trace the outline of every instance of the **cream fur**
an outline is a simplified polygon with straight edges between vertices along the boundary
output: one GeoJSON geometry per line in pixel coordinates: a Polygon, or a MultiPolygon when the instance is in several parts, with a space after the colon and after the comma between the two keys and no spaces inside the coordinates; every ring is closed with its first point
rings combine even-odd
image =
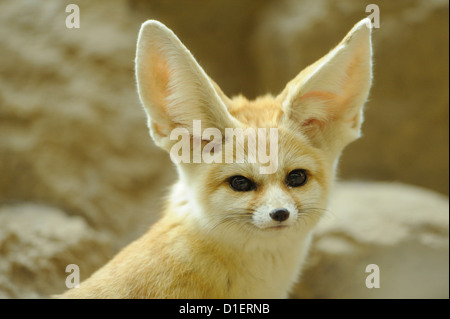
{"type": "Polygon", "coordinates": [[[163,216],[147,233],[118,253],[112,260],[81,284],[81,288],[68,290],[62,298],[286,298],[300,274],[302,264],[307,253],[312,230],[326,210],[329,191],[333,183],[335,166],[342,149],[359,135],[362,121],[362,109],[371,85],[371,49],[370,28],[365,27],[368,19],[364,19],[355,26],[338,46],[317,62],[304,70],[276,97],[269,95],[250,101],[242,97],[229,99],[207,75],[172,31],[157,21],[148,21],[143,24],[139,34],[136,58],[136,74],[139,94],[146,113],[151,134],[157,145],[168,151],[175,142],[169,139],[170,131],[181,126],[192,133],[192,121],[200,119],[204,128],[216,126],[222,133],[226,128],[271,127],[279,128],[278,169],[274,174],[259,175],[260,163],[246,163],[177,164],[180,180],[174,186],[163,216]],[[235,174],[251,178],[257,186],[254,191],[236,192],[228,185],[227,179],[235,174]],[[303,186],[291,188],[285,185],[286,174],[295,169],[305,169],[308,173],[308,182],[303,186]],[[276,222],[268,216],[276,208],[286,208],[291,213],[286,221],[276,222]]]}

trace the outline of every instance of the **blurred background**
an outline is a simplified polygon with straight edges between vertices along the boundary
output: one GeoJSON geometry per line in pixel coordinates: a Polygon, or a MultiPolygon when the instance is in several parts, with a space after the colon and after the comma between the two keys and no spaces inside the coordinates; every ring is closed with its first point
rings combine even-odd
{"type": "Polygon", "coordinates": [[[341,160],[339,175],[340,180],[367,181],[395,181],[422,187],[448,197],[449,187],[449,98],[449,37],[448,0],[363,1],[359,0],[251,0],[229,1],[122,0],[70,1],[9,0],[0,2],[0,297],[37,297],[64,291],[65,265],[76,259],[84,278],[101,265],[118,249],[143,232],[158,217],[162,196],[176,176],[168,156],[154,146],[148,134],[145,117],[136,93],[134,74],[134,58],[137,35],[141,23],[148,19],[157,19],[174,31],[206,71],[229,96],[241,93],[250,98],[269,92],[277,94],[289,80],[336,45],[356,22],[369,15],[365,10],[368,4],[375,3],[380,7],[380,28],[374,30],[374,84],[366,107],[362,138],[349,146],[341,160]],[[66,29],[66,6],[72,2],[80,6],[80,28],[66,29]]]}

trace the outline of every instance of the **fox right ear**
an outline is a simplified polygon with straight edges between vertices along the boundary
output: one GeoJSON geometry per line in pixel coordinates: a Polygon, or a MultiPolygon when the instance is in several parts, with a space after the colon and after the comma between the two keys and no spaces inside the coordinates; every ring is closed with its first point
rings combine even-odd
{"type": "Polygon", "coordinates": [[[286,88],[279,96],[282,102],[285,116],[284,120],[294,125],[293,129],[300,129],[311,141],[315,145],[336,155],[349,143],[360,136],[360,129],[363,119],[363,106],[368,96],[372,78],[371,21],[367,17],[355,25],[341,42],[325,56],[304,70],[288,84],[286,88]]]}
{"type": "Polygon", "coordinates": [[[157,145],[167,150],[175,142],[170,140],[170,132],[176,128],[186,128],[192,136],[193,132],[193,120],[202,120],[202,127],[214,127],[222,130],[227,127],[233,127],[237,124],[235,119],[230,115],[225,104],[224,97],[220,97],[216,88],[216,84],[212,82],[191,54],[172,31],[156,20],[147,20],[141,27],[138,39],[135,65],[138,90],[139,96],[148,117],[148,124],[151,134],[157,145]]]}

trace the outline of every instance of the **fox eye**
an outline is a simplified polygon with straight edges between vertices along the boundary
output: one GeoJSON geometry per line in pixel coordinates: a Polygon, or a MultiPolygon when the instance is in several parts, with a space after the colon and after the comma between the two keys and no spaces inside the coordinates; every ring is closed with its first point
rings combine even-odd
{"type": "Polygon", "coordinates": [[[237,175],[238,176],[233,176],[229,179],[229,183],[232,189],[236,191],[239,191],[244,192],[254,190],[256,187],[254,183],[254,182],[243,176],[237,175]]]}
{"type": "Polygon", "coordinates": [[[307,183],[308,178],[306,170],[302,169],[297,169],[292,171],[288,174],[286,178],[286,182],[287,186],[292,187],[297,187],[302,186],[307,183]]]}

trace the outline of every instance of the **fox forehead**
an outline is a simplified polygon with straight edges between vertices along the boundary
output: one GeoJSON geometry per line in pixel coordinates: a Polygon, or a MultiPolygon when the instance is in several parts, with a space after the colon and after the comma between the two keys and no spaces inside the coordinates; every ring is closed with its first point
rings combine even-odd
{"type": "MultiPolygon", "coordinates": [[[[278,158],[278,163],[277,170],[272,174],[260,174],[259,168],[268,164],[261,164],[257,159],[256,163],[250,163],[247,161],[238,164],[235,160],[231,163],[215,163],[204,165],[203,169],[206,174],[207,183],[211,188],[215,188],[221,183],[225,182],[227,177],[235,175],[241,175],[252,179],[256,182],[264,184],[274,182],[274,183],[283,182],[287,174],[296,169],[306,169],[315,178],[321,180],[325,179],[327,163],[320,149],[314,148],[303,135],[291,130],[287,128],[282,127],[278,129],[278,151],[276,155],[278,158]]],[[[247,155],[248,148],[244,148],[245,155],[247,155]]],[[[268,138],[267,143],[271,143],[268,138]]]]}
{"type": "MultiPolygon", "coordinates": [[[[281,118],[284,114],[282,108],[282,101],[277,97],[268,94],[263,96],[258,97],[254,100],[250,100],[241,95],[234,97],[229,101],[227,106],[230,114],[246,127],[255,128],[276,128],[278,136],[278,160],[279,166],[277,172],[271,175],[285,174],[294,169],[303,168],[308,169],[315,173],[323,169],[324,159],[322,152],[318,149],[312,146],[308,138],[302,132],[299,123],[292,123],[292,121],[282,121],[281,118]]],[[[223,167],[224,171],[233,170],[250,173],[254,171],[257,176],[258,164],[245,163],[240,165],[232,165],[223,167]]],[[[267,138],[267,145],[271,142],[270,138],[267,138]]],[[[247,149],[244,149],[245,154],[247,155],[247,149]]],[[[269,144],[265,148],[269,150],[269,144]]],[[[266,135],[269,136],[269,130],[266,135]]]]}
{"type": "Polygon", "coordinates": [[[241,95],[235,97],[231,99],[228,106],[228,110],[232,116],[238,120],[241,123],[247,126],[254,127],[277,127],[280,118],[283,113],[280,101],[269,94],[259,97],[254,100],[249,100],[241,95]]]}

